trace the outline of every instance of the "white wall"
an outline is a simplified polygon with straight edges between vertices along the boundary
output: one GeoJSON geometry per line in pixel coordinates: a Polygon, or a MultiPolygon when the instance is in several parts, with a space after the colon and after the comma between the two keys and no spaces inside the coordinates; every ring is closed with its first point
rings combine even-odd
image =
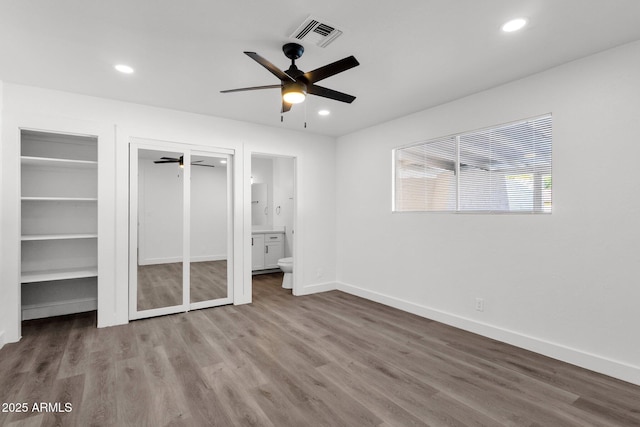
{"type": "MultiPolygon", "coordinates": [[[[9,246],[5,242],[6,240],[3,233],[4,223],[3,219],[4,203],[3,183],[4,175],[4,168],[0,172],[0,266],[4,266],[4,256],[5,246],[9,246]]],[[[4,84],[0,79],[0,165],[3,165],[3,153],[4,149],[3,136],[3,107],[4,101],[3,90],[4,84]]],[[[0,348],[5,344],[5,327],[10,322],[10,318],[7,315],[7,310],[2,309],[0,312],[0,348]]],[[[5,296],[5,286],[0,275],[0,292],[5,296]]]]}
{"type": "Polygon", "coordinates": [[[272,208],[273,225],[279,227],[284,227],[285,231],[285,257],[291,257],[293,254],[293,234],[292,232],[294,224],[294,161],[292,158],[278,157],[273,159],[273,187],[274,185],[272,208]]]}
{"type": "Polygon", "coordinates": [[[638,278],[640,274],[640,181],[637,174],[640,151],[640,42],[636,42],[450,103],[338,138],[337,153],[337,275],[341,289],[636,383],[640,385],[640,319],[638,278]],[[553,112],[553,215],[507,215],[391,213],[392,148],[414,142],[553,112]],[[474,303],[477,297],[485,299],[485,312],[475,311],[474,303]]]}
{"type": "Polygon", "coordinates": [[[251,163],[251,176],[254,184],[266,184],[267,196],[266,204],[261,203],[253,206],[253,216],[252,220],[253,224],[261,226],[259,228],[273,228],[273,213],[271,209],[273,198],[273,159],[255,156],[252,156],[251,163]]]}
{"type": "Polygon", "coordinates": [[[100,175],[106,194],[101,195],[102,204],[99,208],[106,225],[100,231],[101,237],[114,243],[101,254],[110,266],[104,273],[103,297],[99,297],[99,326],[106,326],[127,322],[128,313],[128,140],[134,137],[235,149],[234,168],[236,184],[234,229],[241,242],[233,248],[237,266],[234,270],[236,284],[235,295],[238,303],[251,302],[250,234],[251,230],[250,205],[250,156],[253,151],[297,157],[298,161],[297,180],[302,193],[312,195],[298,199],[299,209],[304,218],[296,234],[300,255],[297,265],[300,272],[294,293],[301,294],[318,291],[318,284],[335,283],[335,175],[333,166],[319,168],[318,164],[333,164],[335,157],[335,139],[301,131],[293,131],[206,116],[6,83],[3,94],[4,104],[2,138],[2,226],[3,255],[1,268],[0,331],[5,330],[7,343],[19,340],[19,229],[19,138],[16,125],[34,117],[50,123],[88,123],[115,128],[113,143],[99,160],[102,170],[100,175]],[[323,271],[322,277],[316,276],[319,269],[323,271]]]}

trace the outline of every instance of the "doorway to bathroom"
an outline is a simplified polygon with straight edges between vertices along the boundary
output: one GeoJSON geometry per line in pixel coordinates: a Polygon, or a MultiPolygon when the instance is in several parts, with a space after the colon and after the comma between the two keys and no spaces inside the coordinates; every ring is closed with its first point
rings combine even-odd
{"type": "Polygon", "coordinates": [[[268,287],[283,293],[296,293],[297,271],[293,266],[295,261],[297,212],[296,183],[296,158],[269,154],[252,153],[251,158],[250,178],[251,182],[251,260],[252,294],[259,295],[261,288],[268,287]]]}

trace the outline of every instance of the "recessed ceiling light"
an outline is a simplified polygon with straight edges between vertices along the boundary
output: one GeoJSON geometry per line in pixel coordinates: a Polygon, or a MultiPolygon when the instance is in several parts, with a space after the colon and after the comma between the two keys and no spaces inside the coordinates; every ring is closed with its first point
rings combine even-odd
{"type": "Polygon", "coordinates": [[[130,74],[134,73],[134,69],[131,67],[127,65],[123,64],[118,64],[114,66],[115,69],[120,72],[126,74],[130,74]]]}
{"type": "Polygon", "coordinates": [[[228,162],[225,160],[220,160],[221,165],[222,164],[226,164],[228,162]]]}
{"type": "Polygon", "coordinates": [[[320,116],[326,116],[330,115],[330,111],[325,109],[321,110],[319,110],[318,113],[320,116]]]}
{"type": "Polygon", "coordinates": [[[512,32],[517,31],[521,29],[527,24],[527,20],[523,18],[516,18],[518,19],[514,19],[507,22],[502,26],[502,30],[505,32],[512,32]]]}

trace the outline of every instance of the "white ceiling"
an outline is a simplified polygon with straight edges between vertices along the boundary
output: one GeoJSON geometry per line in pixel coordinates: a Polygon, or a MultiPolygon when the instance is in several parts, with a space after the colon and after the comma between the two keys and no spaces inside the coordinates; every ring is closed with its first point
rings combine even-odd
{"type": "Polygon", "coordinates": [[[0,80],[295,129],[303,129],[305,114],[309,132],[338,136],[490,88],[605,49],[640,39],[640,0],[398,0],[383,2],[364,0],[234,0],[0,0],[0,80]],[[275,77],[241,52],[253,50],[284,70],[290,65],[280,49],[290,35],[309,14],[338,25],[345,33],[327,48],[305,45],[305,55],[296,63],[301,70],[308,71],[353,54],[362,65],[322,81],[321,85],[357,96],[351,105],[313,96],[284,115],[285,123],[280,123],[280,98],[277,90],[222,94],[219,90],[279,83],[275,77]],[[530,24],[519,33],[503,34],[499,28],[506,20],[523,15],[530,24]],[[127,63],[137,71],[127,77],[112,70],[115,63],[127,63]],[[332,111],[328,118],[316,115],[321,107],[332,111]]]}

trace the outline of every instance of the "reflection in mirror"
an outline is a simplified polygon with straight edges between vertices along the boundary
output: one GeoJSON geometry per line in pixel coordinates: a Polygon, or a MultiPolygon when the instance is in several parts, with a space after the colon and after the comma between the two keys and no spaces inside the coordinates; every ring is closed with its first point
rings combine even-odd
{"type": "Polygon", "coordinates": [[[137,311],[178,305],[182,304],[183,296],[183,177],[182,153],[140,149],[138,153],[138,265],[137,288],[137,311]]]}
{"type": "Polygon", "coordinates": [[[228,297],[227,285],[228,281],[227,249],[228,243],[228,194],[227,155],[193,155],[191,159],[191,197],[190,222],[191,226],[190,271],[190,299],[192,303],[228,297]]]}

